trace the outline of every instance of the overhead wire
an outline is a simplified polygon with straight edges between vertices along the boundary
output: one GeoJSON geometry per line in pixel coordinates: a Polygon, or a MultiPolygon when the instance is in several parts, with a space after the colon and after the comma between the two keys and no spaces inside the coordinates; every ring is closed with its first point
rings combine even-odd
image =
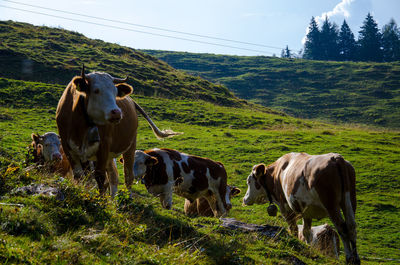
{"type": "Polygon", "coordinates": [[[198,43],[216,46],[230,48],[234,49],[243,50],[265,54],[273,55],[273,53],[260,50],[253,49],[234,46],[223,44],[215,43],[204,41],[185,38],[167,35],[149,32],[138,30],[126,28],[94,22],[78,19],[63,17],[64,16],[53,15],[36,11],[23,9],[1,5],[0,6],[1,7],[27,12],[57,18],[94,25],[106,27],[116,29],[134,32],[145,34],[162,37],[181,40],[198,43]]]}
{"type": "MultiPolygon", "coordinates": [[[[32,13],[45,16],[89,24],[105,27],[133,32],[150,35],[167,38],[180,40],[216,46],[259,53],[266,55],[275,55],[275,53],[268,51],[242,47],[200,40],[168,35],[140,30],[107,24],[74,18],[61,16],[37,11],[2,5],[0,3],[0,7],[17,10],[19,11],[32,13]]],[[[57,12],[89,18],[122,24],[146,28],[156,30],[169,32],[178,34],[182,34],[186,35],[217,40],[241,44],[248,45],[263,47],[267,48],[283,50],[283,49],[278,47],[247,42],[240,41],[197,34],[155,27],[138,24],[116,20],[81,14],[73,12],[50,8],[34,5],[22,3],[16,1],[6,0],[2,1],[27,6],[57,12]]]]}
{"type": "Polygon", "coordinates": [[[23,5],[36,8],[57,12],[74,15],[89,18],[105,21],[122,24],[145,28],[162,31],[181,34],[191,36],[211,39],[242,44],[248,45],[268,48],[282,50],[282,48],[280,47],[273,46],[255,43],[241,41],[224,38],[217,37],[186,32],[174,30],[158,27],[150,26],[134,23],[123,21],[98,17],[86,14],[82,14],[58,9],[51,8],[35,5],[23,3],[17,1],[7,0],[3,0],[4,2],[8,2],[16,4],[23,5]]]}

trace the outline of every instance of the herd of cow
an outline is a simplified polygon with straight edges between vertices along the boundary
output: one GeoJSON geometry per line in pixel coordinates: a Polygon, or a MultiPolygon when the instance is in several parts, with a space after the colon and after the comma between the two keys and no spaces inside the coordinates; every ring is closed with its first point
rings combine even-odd
{"type": "MultiPolygon", "coordinates": [[[[94,72],[86,75],[83,66],[81,75],[73,78],[64,91],[57,106],[56,119],[59,135],[54,133],[32,134],[34,162],[50,165],[50,170],[61,175],[72,176],[77,182],[89,173],[96,181],[101,195],[108,190],[113,198],[116,194],[119,180],[116,164],[116,158],[122,155],[126,188],[130,191],[134,179],[140,180],[146,187],[149,193],[159,197],[163,208],[172,208],[172,194],[174,193],[185,198],[184,210],[187,215],[224,216],[232,207],[230,198],[240,193],[239,189],[227,184],[227,174],[223,164],[209,159],[183,153],[170,149],[155,149],[144,151],[136,150],[136,139],[138,124],[138,112],[143,115],[159,139],[181,134],[170,130],[161,131],[138,104],[131,99],[132,87],[126,83],[127,79],[117,79],[106,73],[94,72]]],[[[276,215],[277,209],[274,203],[278,205],[283,216],[288,223],[290,232],[304,241],[312,245],[319,240],[323,250],[338,257],[339,243],[337,233],[328,225],[312,227],[312,219],[330,218],[342,240],[347,263],[356,264],[361,263],[356,248],[356,232],[355,213],[356,209],[355,172],[351,164],[338,154],[309,155],[304,153],[290,153],[284,155],[270,165],[261,164],[255,165],[247,179],[248,188],[243,200],[244,205],[269,202],[268,214],[276,215]],[[303,218],[303,226],[298,226],[296,221],[303,218]]]]}

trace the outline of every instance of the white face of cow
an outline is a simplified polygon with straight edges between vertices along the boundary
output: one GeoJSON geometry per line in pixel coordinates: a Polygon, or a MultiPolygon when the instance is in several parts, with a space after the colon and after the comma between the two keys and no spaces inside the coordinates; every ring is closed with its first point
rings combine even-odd
{"type": "Polygon", "coordinates": [[[155,165],[158,162],[156,158],[149,155],[140,150],[136,150],[135,152],[135,156],[133,170],[135,178],[138,179],[142,178],[146,173],[147,169],[147,167],[155,165]]]}
{"type": "Polygon", "coordinates": [[[243,205],[251,205],[255,203],[258,204],[263,204],[267,202],[267,197],[266,193],[264,189],[260,184],[256,176],[256,172],[257,168],[260,165],[255,165],[257,166],[254,166],[251,173],[247,178],[247,182],[248,188],[245,195],[243,199],[243,205]]]}
{"type": "Polygon", "coordinates": [[[62,156],[60,152],[60,147],[61,145],[59,137],[56,133],[52,132],[47,132],[49,133],[45,133],[43,136],[36,134],[32,134],[31,136],[36,145],[37,146],[41,145],[43,155],[46,162],[56,161],[60,161],[62,160],[62,156]]]}
{"type": "Polygon", "coordinates": [[[95,72],[85,75],[86,83],[82,77],[76,77],[74,82],[78,90],[86,94],[87,98],[87,111],[88,115],[96,125],[103,125],[113,123],[118,123],[122,118],[122,111],[117,105],[116,101],[117,97],[123,97],[130,94],[132,91],[132,87],[124,83],[116,84],[119,80],[106,73],[95,72]]]}
{"type": "Polygon", "coordinates": [[[226,190],[225,198],[228,210],[232,208],[232,204],[230,200],[230,198],[235,196],[239,194],[241,191],[240,189],[234,186],[227,185],[226,190]]]}

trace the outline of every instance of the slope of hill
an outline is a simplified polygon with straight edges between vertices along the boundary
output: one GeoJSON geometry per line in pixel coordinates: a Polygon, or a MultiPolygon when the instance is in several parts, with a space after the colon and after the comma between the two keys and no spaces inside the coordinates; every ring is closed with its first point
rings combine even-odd
{"type": "Polygon", "coordinates": [[[400,129],[400,62],[386,63],[378,63],[330,62],[287,59],[268,57],[251,57],[188,53],[150,50],[142,50],[145,52],[163,60],[174,67],[202,77],[208,80],[225,85],[239,97],[273,108],[298,117],[349,123],[359,123],[400,129]]]}
{"type": "MultiPolygon", "coordinates": [[[[344,264],[343,252],[339,261],[327,258],[310,249],[285,232],[273,239],[254,233],[243,233],[222,228],[221,221],[215,218],[188,218],[183,213],[183,199],[174,195],[174,205],[171,211],[162,209],[158,198],[151,196],[141,184],[134,185],[135,197],[130,199],[124,187],[122,168],[118,164],[120,176],[120,192],[114,202],[97,196],[96,189],[86,190],[82,187],[41,172],[23,170],[23,162],[32,132],[56,131],[54,111],[63,86],[0,78],[0,204],[0,263],[15,264],[95,264],[295,264],[344,264]],[[34,196],[12,192],[13,189],[32,183],[43,183],[60,189],[65,197],[61,199],[56,197],[34,196]]],[[[138,101],[151,116],[160,128],[169,128],[186,134],[162,141],[157,140],[145,121],[141,118],[138,131],[138,149],[161,148],[171,148],[220,161],[225,165],[228,175],[228,182],[241,188],[242,194],[232,199],[233,207],[228,216],[249,223],[287,226],[280,214],[276,217],[268,217],[264,205],[242,207],[241,202],[246,189],[246,178],[255,163],[270,163],[287,152],[307,152],[311,154],[338,152],[355,166],[357,178],[357,220],[358,250],[364,264],[396,264],[399,260],[400,236],[398,232],[400,208],[398,204],[400,191],[400,136],[399,132],[366,130],[348,127],[342,127],[257,111],[250,107],[237,108],[216,105],[202,101],[167,99],[133,95],[134,99],[138,101]]],[[[324,219],[313,225],[331,221],[324,219]]]]}
{"type": "Polygon", "coordinates": [[[75,74],[79,74],[79,70],[84,62],[88,71],[104,71],[118,77],[130,76],[129,83],[134,86],[135,93],[146,95],[154,95],[169,98],[184,98],[201,99],[223,105],[239,105],[245,102],[237,98],[224,86],[214,84],[198,77],[192,76],[181,71],[176,70],[167,64],[155,58],[134,49],[98,40],[89,39],[81,34],[61,29],[34,26],[29,24],[9,21],[0,21],[0,76],[10,78],[60,84],[65,86],[75,74]]]}
{"type": "MultiPolygon", "coordinates": [[[[137,92],[132,96],[149,113],[160,128],[169,128],[186,134],[162,141],[157,140],[145,121],[140,117],[137,149],[170,148],[220,161],[225,165],[228,175],[228,182],[241,188],[243,194],[232,199],[233,207],[228,216],[249,223],[287,226],[282,216],[268,217],[264,205],[241,207],[241,201],[246,188],[246,178],[255,163],[270,163],[287,152],[307,152],[311,154],[339,152],[355,166],[357,177],[357,201],[358,249],[364,263],[398,263],[400,256],[399,214],[400,174],[400,135],[397,131],[367,130],[357,128],[336,126],[315,121],[303,120],[266,111],[236,98],[225,88],[175,70],[152,57],[125,47],[88,39],[77,33],[13,22],[0,22],[0,241],[0,263],[64,264],[259,264],[341,264],[345,261],[342,253],[339,261],[324,257],[298,241],[283,230],[278,236],[272,239],[255,233],[246,234],[222,228],[220,220],[213,218],[188,218],[183,213],[183,199],[175,195],[173,210],[169,211],[161,208],[158,198],[151,196],[141,184],[134,185],[135,196],[131,199],[124,188],[122,170],[119,164],[121,190],[114,201],[97,196],[96,189],[86,189],[67,180],[38,171],[25,172],[23,162],[32,132],[56,131],[54,112],[58,99],[66,84],[84,62],[92,70],[102,70],[118,76],[130,75],[137,92]],[[15,188],[33,183],[45,183],[61,190],[64,198],[28,195],[15,192],[15,188]]],[[[320,224],[330,220],[324,219],[313,224],[320,224]]],[[[234,68],[226,67],[231,72],[234,68]]]]}

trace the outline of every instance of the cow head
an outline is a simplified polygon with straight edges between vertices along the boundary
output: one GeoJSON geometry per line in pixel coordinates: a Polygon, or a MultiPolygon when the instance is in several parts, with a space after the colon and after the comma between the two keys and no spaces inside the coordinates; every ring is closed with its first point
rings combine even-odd
{"type": "Polygon", "coordinates": [[[231,209],[232,207],[232,205],[230,201],[230,198],[236,196],[241,193],[241,190],[235,186],[227,185],[225,197],[226,202],[227,206],[227,210],[231,209]]]}
{"type": "Polygon", "coordinates": [[[123,79],[115,78],[108,74],[107,73],[95,72],[88,74],[84,74],[84,66],[82,69],[81,76],[77,76],[73,78],[72,83],[76,90],[83,94],[86,98],[86,110],[89,117],[96,125],[103,125],[113,123],[118,123],[122,118],[122,114],[121,110],[116,103],[117,98],[122,98],[132,93],[133,89],[130,85],[126,84],[127,78],[123,79]]]}
{"type": "Polygon", "coordinates": [[[265,164],[259,164],[254,166],[252,170],[250,175],[247,178],[247,182],[248,188],[246,193],[243,199],[243,205],[251,205],[255,203],[259,204],[263,204],[267,202],[267,195],[265,191],[265,190],[260,183],[260,178],[265,176],[267,172],[267,168],[265,164]]]}
{"type": "Polygon", "coordinates": [[[38,134],[33,133],[32,132],[31,137],[33,141],[32,144],[33,146],[36,150],[38,154],[42,154],[44,158],[45,162],[49,162],[60,161],[62,160],[62,156],[60,152],[60,147],[61,145],[59,136],[55,133],[53,132],[49,132],[47,133],[46,133],[42,136],[38,134]]]}
{"type": "Polygon", "coordinates": [[[158,161],[156,157],[151,156],[140,150],[136,150],[135,153],[135,157],[133,169],[135,178],[138,179],[142,179],[143,182],[143,177],[145,176],[147,171],[152,167],[158,163],[158,161]]]}

